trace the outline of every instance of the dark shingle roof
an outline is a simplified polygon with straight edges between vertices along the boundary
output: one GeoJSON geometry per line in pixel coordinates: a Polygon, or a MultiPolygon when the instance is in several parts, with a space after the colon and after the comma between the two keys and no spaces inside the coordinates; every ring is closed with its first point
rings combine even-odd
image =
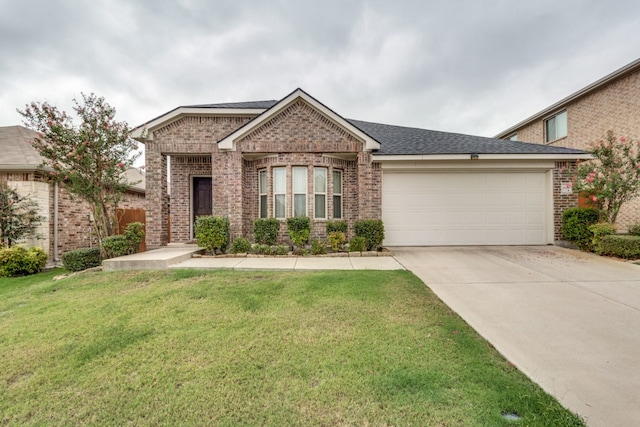
{"type": "Polygon", "coordinates": [[[381,155],[444,155],[477,153],[478,154],[581,154],[585,151],[561,147],[519,142],[453,133],[367,122],[348,119],[349,122],[379,142],[382,147],[374,154],[381,155]]]}
{"type": "Polygon", "coordinates": [[[185,106],[183,107],[187,108],[220,108],[253,109],[266,109],[270,108],[279,101],[273,100],[266,100],[264,101],[258,101],[240,102],[226,103],[206,104],[185,106]]]}

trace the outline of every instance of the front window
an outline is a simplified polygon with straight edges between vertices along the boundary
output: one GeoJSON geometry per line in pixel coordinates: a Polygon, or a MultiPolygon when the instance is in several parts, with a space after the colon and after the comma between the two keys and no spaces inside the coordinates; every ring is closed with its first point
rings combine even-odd
{"type": "Polygon", "coordinates": [[[260,218],[267,218],[268,214],[267,209],[267,171],[262,169],[259,173],[259,208],[260,218]]]}
{"type": "Polygon", "coordinates": [[[307,173],[308,171],[306,167],[293,167],[293,217],[307,216],[307,173]]]}
{"type": "Polygon", "coordinates": [[[556,115],[545,120],[545,142],[551,142],[556,140],[567,136],[567,111],[562,112],[557,114],[556,115]]]}
{"type": "Polygon", "coordinates": [[[286,168],[282,167],[273,168],[273,181],[274,213],[274,217],[280,219],[284,219],[286,216],[286,168]]]}
{"type": "Polygon", "coordinates": [[[339,170],[334,170],[332,178],[333,178],[333,219],[342,219],[342,179],[343,173],[339,170]]]}
{"type": "Polygon", "coordinates": [[[319,219],[326,219],[327,215],[326,211],[327,205],[326,201],[327,193],[327,168],[314,168],[314,218],[319,219]]]}

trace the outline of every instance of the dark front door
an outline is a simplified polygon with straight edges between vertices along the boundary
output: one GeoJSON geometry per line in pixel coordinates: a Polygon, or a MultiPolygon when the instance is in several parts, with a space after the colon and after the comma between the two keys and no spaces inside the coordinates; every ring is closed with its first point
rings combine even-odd
{"type": "Polygon", "coordinates": [[[195,226],[195,221],[197,217],[205,215],[212,215],[212,177],[193,177],[193,205],[192,209],[193,215],[193,223],[195,226]]]}

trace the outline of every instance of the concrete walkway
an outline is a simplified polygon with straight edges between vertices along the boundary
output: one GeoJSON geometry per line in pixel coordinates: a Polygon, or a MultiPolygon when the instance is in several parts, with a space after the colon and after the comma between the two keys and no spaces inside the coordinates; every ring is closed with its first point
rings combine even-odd
{"type": "Polygon", "coordinates": [[[129,270],[148,270],[185,268],[204,269],[262,270],[390,270],[405,269],[392,256],[368,257],[272,257],[255,258],[251,257],[230,258],[210,257],[192,258],[192,255],[202,250],[194,246],[188,247],[168,247],[103,261],[103,267],[104,271],[129,270]]]}
{"type": "Polygon", "coordinates": [[[554,246],[524,247],[393,248],[397,260],[423,280],[436,294],[523,372],[572,411],[584,417],[590,427],[640,426],[640,266],[554,246]]]}

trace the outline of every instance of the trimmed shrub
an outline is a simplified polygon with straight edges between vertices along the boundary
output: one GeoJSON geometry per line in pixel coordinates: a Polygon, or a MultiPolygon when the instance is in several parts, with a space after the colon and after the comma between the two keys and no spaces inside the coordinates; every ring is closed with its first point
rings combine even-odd
{"type": "Polygon", "coordinates": [[[47,254],[42,248],[36,247],[29,248],[28,250],[21,246],[13,246],[15,247],[0,249],[0,277],[13,277],[34,274],[42,270],[46,264],[47,258],[47,254]]]}
{"type": "Polygon", "coordinates": [[[280,226],[280,221],[274,218],[260,218],[254,221],[254,238],[256,243],[260,244],[269,245],[273,245],[276,243],[280,226]]]}
{"type": "Polygon", "coordinates": [[[379,249],[384,239],[384,226],[382,220],[357,220],[354,226],[355,236],[365,238],[366,244],[366,250],[370,251],[379,249]]]}
{"type": "Polygon", "coordinates": [[[289,250],[287,246],[283,245],[279,245],[275,247],[275,254],[280,256],[287,255],[289,250]]]}
{"type": "Polygon", "coordinates": [[[355,237],[350,240],[349,245],[349,252],[361,252],[366,250],[366,239],[363,237],[355,237]]]}
{"type": "Polygon", "coordinates": [[[130,253],[137,253],[139,250],[139,244],[143,241],[145,234],[144,228],[144,224],[139,222],[132,222],[127,225],[124,232],[125,237],[129,243],[130,247],[130,253]]]}
{"type": "Polygon", "coordinates": [[[632,235],[604,235],[600,240],[598,247],[598,253],[601,255],[612,256],[627,259],[635,259],[640,258],[640,236],[632,235]]]}
{"type": "Polygon", "coordinates": [[[563,234],[566,239],[572,242],[581,249],[591,251],[592,249],[592,239],[593,235],[588,227],[598,222],[599,218],[599,211],[592,208],[569,208],[563,212],[563,234]]]}
{"type": "Polygon", "coordinates": [[[130,245],[128,239],[123,235],[112,235],[102,239],[102,245],[103,258],[106,259],[113,258],[130,254],[130,245]]]}
{"type": "Polygon", "coordinates": [[[249,253],[251,250],[251,244],[249,240],[243,237],[239,237],[234,240],[234,241],[231,247],[231,252],[235,254],[240,253],[249,253]]]}
{"type": "Polygon", "coordinates": [[[197,218],[195,225],[195,233],[197,244],[201,247],[205,248],[209,253],[224,253],[229,243],[229,222],[228,218],[211,216],[201,216],[197,218]]]}
{"type": "Polygon", "coordinates": [[[327,221],[326,224],[326,232],[327,236],[334,232],[341,232],[345,234],[346,235],[348,231],[348,223],[345,221],[341,220],[337,220],[335,221],[327,221]]]}
{"type": "Polygon", "coordinates": [[[288,234],[295,246],[300,247],[304,246],[308,242],[310,234],[311,223],[310,218],[305,216],[306,217],[293,217],[287,219],[287,224],[288,234]]]}
{"type": "Polygon", "coordinates": [[[337,251],[341,250],[346,242],[346,236],[344,232],[338,231],[334,231],[330,233],[329,234],[329,239],[330,245],[333,251],[337,252],[337,251]]]}
{"type": "Polygon", "coordinates": [[[311,247],[311,252],[313,255],[317,255],[326,254],[326,243],[323,241],[318,239],[314,239],[312,242],[311,247]]]}
{"type": "Polygon", "coordinates": [[[631,236],[632,235],[640,236],[640,224],[636,224],[629,227],[628,232],[631,236]]]}
{"type": "Polygon", "coordinates": [[[603,236],[608,235],[615,234],[615,229],[614,225],[606,222],[597,223],[592,225],[588,227],[589,231],[592,233],[592,246],[598,254],[598,246],[600,241],[603,236]]]}
{"type": "Polygon", "coordinates": [[[83,248],[70,251],[63,254],[61,258],[65,269],[73,272],[80,271],[90,268],[100,266],[102,261],[100,248],[83,248]]]}
{"type": "Polygon", "coordinates": [[[254,254],[265,255],[271,255],[273,251],[271,246],[263,244],[253,244],[251,250],[254,254]]]}

